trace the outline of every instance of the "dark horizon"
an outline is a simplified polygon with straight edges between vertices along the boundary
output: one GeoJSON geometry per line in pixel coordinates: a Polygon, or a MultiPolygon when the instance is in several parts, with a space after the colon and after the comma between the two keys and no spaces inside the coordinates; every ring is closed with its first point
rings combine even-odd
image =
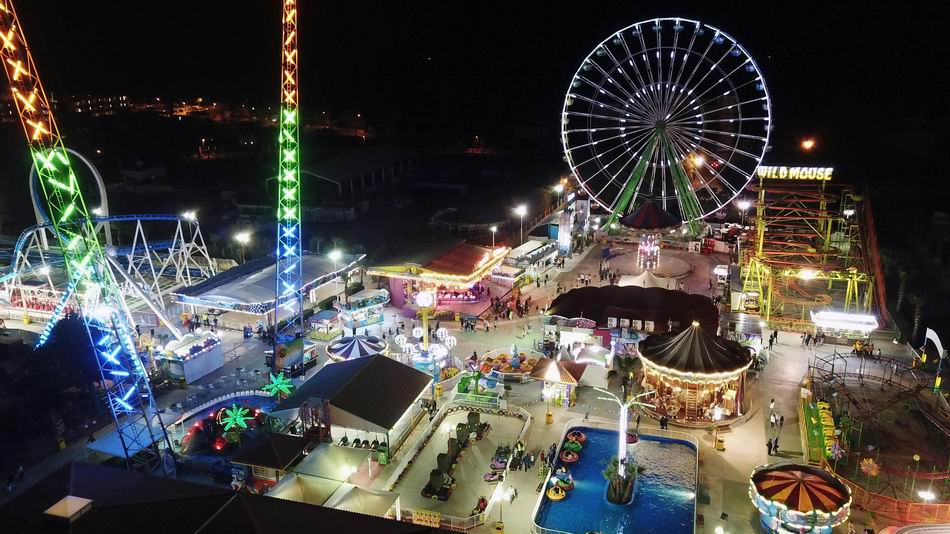
{"type": "MultiPolygon", "coordinates": [[[[894,172],[920,173],[929,167],[921,158],[945,147],[936,135],[937,125],[947,117],[946,97],[937,84],[923,82],[948,48],[947,35],[916,26],[942,19],[942,6],[919,7],[912,22],[898,23],[904,14],[896,8],[864,6],[860,12],[839,3],[785,3],[737,2],[727,7],[689,2],[680,7],[657,3],[599,5],[580,10],[535,9],[522,5],[490,4],[468,9],[428,2],[410,10],[395,4],[376,6],[362,2],[322,4],[304,2],[300,5],[302,110],[362,113],[370,124],[383,129],[440,136],[453,142],[478,135],[489,144],[508,142],[514,129],[526,129],[556,144],[562,97],[580,61],[601,41],[623,27],[652,17],[680,15],[714,25],[736,38],[759,63],[771,94],[775,130],[767,160],[775,164],[809,162],[837,166],[854,181],[891,182],[894,172]],[[804,159],[795,142],[805,135],[818,138],[819,149],[804,159]],[[900,164],[882,163],[865,154],[884,151],[900,164]]],[[[195,97],[261,103],[276,101],[278,79],[279,3],[273,2],[205,3],[199,5],[117,5],[105,9],[46,1],[18,6],[47,90],[53,93],[120,93],[138,96],[195,97]]]]}

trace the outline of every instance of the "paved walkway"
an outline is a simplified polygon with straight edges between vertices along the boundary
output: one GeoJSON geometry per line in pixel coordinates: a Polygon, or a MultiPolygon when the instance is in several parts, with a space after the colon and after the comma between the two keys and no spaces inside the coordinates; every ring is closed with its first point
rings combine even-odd
{"type": "MultiPolygon", "coordinates": [[[[807,369],[811,352],[801,346],[798,334],[780,333],[778,342],[765,369],[755,378],[750,375],[748,394],[752,410],[747,419],[724,433],[726,451],[714,450],[712,435],[705,430],[690,430],[700,441],[700,485],[708,492],[709,504],[699,505],[696,511],[704,516],[704,525],[697,527],[697,532],[714,532],[716,525],[731,533],[759,532],[757,513],[748,499],[748,480],[754,466],[785,459],[799,461],[802,454],[798,428],[797,403],[800,381],[807,369]],[[769,422],[769,401],[775,398],[774,412],[786,416],[782,428],[772,428],[769,422]],[[779,437],[779,454],[767,455],[766,438],[779,437]],[[719,519],[722,513],[728,514],[726,520],[719,519]]],[[[572,408],[554,408],[554,424],[545,424],[545,405],[541,398],[541,383],[513,384],[509,399],[512,404],[524,407],[534,418],[526,438],[529,449],[540,449],[558,441],[568,420],[585,418],[610,423],[616,421],[617,409],[613,403],[599,400],[597,392],[581,389],[577,405],[572,408]]],[[[216,385],[216,393],[239,387],[237,379],[253,379],[255,369],[264,369],[264,344],[256,340],[243,340],[238,332],[224,332],[223,337],[229,357],[223,368],[186,389],[168,392],[158,397],[159,406],[166,408],[199,394],[211,395],[208,385],[216,385]]],[[[479,353],[516,344],[527,347],[539,340],[542,332],[539,316],[532,314],[530,318],[501,321],[489,332],[460,332],[457,324],[443,322],[442,326],[451,329],[459,341],[454,353],[462,360],[474,351],[479,353]],[[532,324],[531,335],[522,336],[526,322],[532,324]]],[[[506,483],[519,491],[513,502],[503,501],[492,507],[490,520],[474,533],[493,533],[494,521],[503,516],[507,532],[530,532],[537,497],[538,473],[534,471],[512,473],[506,483]]],[[[550,271],[551,279],[547,285],[527,287],[522,291],[541,307],[554,299],[558,282],[570,290],[579,273],[591,274],[596,286],[601,245],[596,245],[566,261],[566,268],[550,271]]],[[[723,258],[663,250],[693,264],[693,272],[684,280],[687,291],[707,294],[711,268],[723,258]]],[[[85,457],[85,443],[75,443],[31,469],[18,491],[69,462],[85,457]]],[[[388,310],[384,324],[370,329],[370,333],[388,333],[395,310],[388,310]]],[[[611,259],[611,267],[624,270],[631,257],[611,259]]],[[[321,346],[319,365],[307,373],[308,377],[317,372],[327,358],[321,346]]],[[[474,494],[465,495],[462,508],[474,506],[474,494]]],[[[645,417],[642,425],[647,428],[656,427],[656,422],[645,417]]],[[[404,481],[399,488],[409,492],[419,491],[404,481]]],[[[424,422],[414,432],[412,441],[420,437],[424,422]]],[[[856,513],[856,524],[864,526],[866,519],[856,513]]],[[[820,352],[832,352],[833,346],[819,347],[820,352]]],[[[0,495],[0,505],[7,499],[8,495],[0,495]]]]}

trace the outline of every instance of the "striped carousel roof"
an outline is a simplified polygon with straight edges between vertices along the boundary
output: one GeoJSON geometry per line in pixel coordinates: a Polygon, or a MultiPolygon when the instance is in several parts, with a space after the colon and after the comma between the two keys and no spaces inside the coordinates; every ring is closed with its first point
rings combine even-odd
{"type": "Polygon", "coordinates": [[[380,339],[374,336],[356,336],[354,337],[344,337],[330,344],[327,348],[328,354],[332,357],[346,360],[370,356],[382,353],[385,349],[386,343],[380,339]]]}
{"type": "Polygon", "coordinates": [[[782,504],[791,510],[808,513],[816,510],[827,513],[833,513],[845,506],[850,500],[850,491],[847,486],[830,473],[820,468],[797,464],[785,464],[774,466],[767,466],[755,472],[752,477],[752,482],[757,493],[765,498],[782,504]]]}
{"type": "Polygon", "coordinates": [[[739,373],[748,368],[752,361],[751,353],[736,342],[721,337],[708,334],[697,321],[680,332],[668,332],[663,334],[650,336],[639,344],[640,357],[648,364],[680,373],[690,373],[698,375],[717,375],[739,373]]]}

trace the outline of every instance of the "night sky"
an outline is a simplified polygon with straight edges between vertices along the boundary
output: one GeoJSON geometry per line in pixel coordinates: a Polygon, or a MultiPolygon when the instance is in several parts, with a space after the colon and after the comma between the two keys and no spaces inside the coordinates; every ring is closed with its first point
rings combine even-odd
{"type": "MultiPolygon", "coordinates": [[[[577,2],[563,9],[542,2],[334,2],[300,1],[302,107],[328,110],[339,114],[361,112],[373,126],[444,136],[447,141],[479,135],[489,143],[505,143],[515,131],[532,130],[557,149],[558,119],[564,93],[578,64],[597,43],[628,24],[655,16],[678,16],[702,20],[731,34],[745,46],[762,67],[772,98],[775,125],[771,163],[796,163],[805,157],[794,148],[802,135],[817,135],[821,149],[806,157],[813,163],[835,165],[853,181],[887,183],[933,167],[926,159],[947,150],[946,136],[937,137],[948,117],[946,91],[940,82],[950,45],[943,9],[937,2],[914,6],[914,2],[853,4],[849,2],[577,2]]],[[[195,97],[269,104],[277,100],[280,3],[276,0],[160,2],[71,2],[36,0],[19,3],[19,10],[48,91],[71,93],[121,93],[136,96],[195,97]]]]}

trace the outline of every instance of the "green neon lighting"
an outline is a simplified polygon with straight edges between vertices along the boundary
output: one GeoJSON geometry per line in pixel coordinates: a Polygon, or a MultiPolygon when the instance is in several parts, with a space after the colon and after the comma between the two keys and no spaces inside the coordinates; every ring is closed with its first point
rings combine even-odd
{"type": "Polygon", "coordinates": [[[289,395],[293,387],[292,381],[281,372],[276,376],[271,373],[269,374],[270,382],[262,387],[262,390],[268,393],[272,396],[289,395]]]}
{"type": "Polygon", "coordinates": [[[228,431],[236,427],[240,429],[247,429],[248,427],[246,421],[254,419],[252,418],[254,417],[246,415],[251,411],[248,408],[242,407],[232,404],[232,408],[224,408],[225,416],[221,418],[221,423],[224,424],[224,431],[228,431]]]}
{"type": "Polygon", "coordinates": [[[75,204],[69,204],[65,209],[60,218],[60,223],[61,223],[67,220],[70,215],[72,215],[75,210],[75,204]]]}
{"type": "Polygon", "coordinates": [[[646,170],[647,165],[657,143],[657,134],[654,133],[642,152],[641,156],[634,168],[631,172],[618,201],[615,208],[602,228],[609,229],[616,220],[623,216],[635,194],[638,189],[646,170]]]}

